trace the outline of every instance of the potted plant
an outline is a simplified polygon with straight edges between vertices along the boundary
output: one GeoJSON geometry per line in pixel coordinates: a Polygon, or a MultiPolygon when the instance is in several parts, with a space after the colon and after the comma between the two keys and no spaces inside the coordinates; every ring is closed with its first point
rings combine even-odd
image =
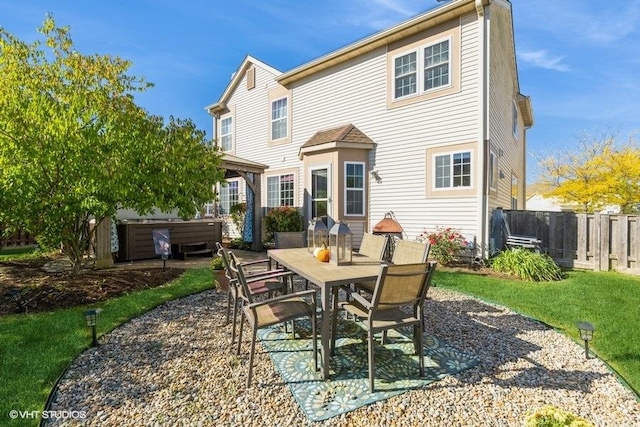
{"type": "Polygon", "coordinates": [[[226,274],[223,261],[220,256],[216,256],[211,260],[210,265],[213,271],[214,287],[220,290],[228,290],[229,280],[226,274]]]}

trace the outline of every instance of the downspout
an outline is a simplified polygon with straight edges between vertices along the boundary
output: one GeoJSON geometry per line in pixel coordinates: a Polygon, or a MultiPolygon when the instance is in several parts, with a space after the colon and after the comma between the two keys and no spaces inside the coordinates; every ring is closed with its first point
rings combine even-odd
{"type": "Polygon", "coordinates": [[[489,216],[488,212],[487,169],[487,162],[486,155],[488,151],[487,145],[489,140],[488,107],[489,97],[488,90],[490,77],[489,54],[489,39],[490,34],[487,22],[489,17],[486,16],[484,4],[485,0],[475,0],[479,26],[478,27],[478,35],[479,41],[478,58],[480,65],[479,69],[481,70],[478,77],[478,86],[480,89],[478,95],[478,162],[481,166],[481,174],[482,178],[478,198],[478,203],[480,207],[480,256],[484,259],[488,257],[488,245],[489,227],[488,220],[489,216]]]}

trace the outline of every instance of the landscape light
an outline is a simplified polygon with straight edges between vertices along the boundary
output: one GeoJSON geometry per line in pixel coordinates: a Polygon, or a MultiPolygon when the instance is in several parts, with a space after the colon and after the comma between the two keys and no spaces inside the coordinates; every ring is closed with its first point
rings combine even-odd
{"type": "Polygon", "coordinates": [[[92,346],[97,347],[98,345],[96,330],[97,318],[98,320],[98,314],[103,310],[99,309],[91,309],[85,312],[85,317],[87,324],[92,330],[92,346]]]}
{"type": "Polygon", "coordinates": [[[586,359],[590,359],[589,355],[588,344],[593,338],[593,333],[595,329],[591,323],[585,322],[580,322],[577,326],[579,330],[581,338],[585,344],[585,355],[586,359]]]}

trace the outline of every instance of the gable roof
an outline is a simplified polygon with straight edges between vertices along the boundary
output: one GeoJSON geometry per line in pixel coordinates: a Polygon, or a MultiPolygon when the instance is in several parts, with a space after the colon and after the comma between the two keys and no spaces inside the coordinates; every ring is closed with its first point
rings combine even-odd
{"type": "Polygon", "coordinates": [[[347,124],[335,128],[318,131],[306,142],[300,147],[299,156],[301,158],[308,153],[327,149],[340,148],[348,148],[371,149],[375,148],[375,143],[365,134],[352,124],[347,124]]]}
{"type": "Polygon", "coordinates": [[[483,13],[483,6],[488,5],[492,0],[453,0],[444,5],[428,11],[392,27],[360,40],[354,43],[309,62],[282,74],[275,79],[284,86],[328,68],[378,48],[389,44],[456,18],[468,13],[475,11],[479,14],[483,13]]]}
{"type": "Polygon", "coordinates": [[[227,101],[233,91],[242,79],[245,73],[252,65],[263,69],[274,75],[276,77],[282,74],[282,72],[249,55],[246,55],[241,64],[233,74],[231,79],[217,103],[205,107],[205,110],[211,114],[225,110],[227,101]]]}

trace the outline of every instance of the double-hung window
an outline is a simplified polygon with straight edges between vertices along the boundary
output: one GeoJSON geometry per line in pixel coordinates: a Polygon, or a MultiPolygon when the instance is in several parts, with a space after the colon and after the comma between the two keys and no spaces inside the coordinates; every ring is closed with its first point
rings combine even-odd
{"type": "Polygon", "coordinates": [[[364,173],[364,163],[345,163],[345,215],[364,215],[365,186],[364,173]]]}
{"type": "Polygon", "coordinates": [[[442,189],[463,187],[471,187],[471,151],[458,152],[440,155],[435,156],[434,173],[434,185],[436,189],[442,189]]]}
{"type": "Polygon", "coordinates": [[[450,40],[445,40],[438,43],[428,46],[424,48],[424,90],[427,91],[440,87],[448,86],[450,83],[450,40]]]}
{"type": "Polygon", "coordinates": [[[294,206],[294,174],[282,174],[284,175],[272,176],[267,177],[267,207],[271,208],[283,206],[294,206]]]}
{"type": "Polygon", "coordinates": [[[220,214],[225,215],[229,215],[231,206],[239,203],[239,190],[238,181],[230,181],[225,184],[221,185],[219,194],[220,204],[220,214]]]}
{"type": "Polygon", "coordinates": [[[288,98],[284,97],[271,102],[271,140],[275,140],[287,138],[288,122],[288,98]]]}
{"type": "Polygon", "coordinates": [[[400,98],[404,96],[415,94],[417,90],[417,52],[411,52],[411,53],[395,58],[394,64],[395,70],[395,98],[400,98]]]}
{"type": "Polygon", "coordinates": [[[439,41],[395,57],[393,61],[393,68],[394,100],[413,95],[417,95],[441,88],[451,86],[451,38],[439,41]]]}
{"type": "Polygon", "coordinates": [[[221,120],[221,147],[222,151],[233,151],[233,117],[228,117],[221,120]]]}

